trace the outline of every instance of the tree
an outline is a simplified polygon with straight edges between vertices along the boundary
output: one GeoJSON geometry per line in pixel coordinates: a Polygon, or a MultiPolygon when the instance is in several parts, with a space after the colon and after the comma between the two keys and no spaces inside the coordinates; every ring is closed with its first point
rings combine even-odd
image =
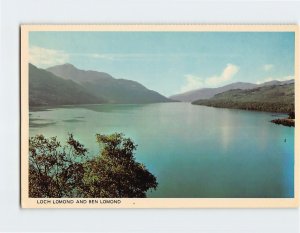
{"type": "Polygon", "coordinates": [[[144,165],[135,161],[134,152],[137,146],[130,138],[124,138],[123,134],[116,133],[111,135],[106,135],[96,134],[97,140],[103,150],[98,155],[91,159],[87,159],[87,150],[82,144],[75,140],[72,134],[69,135],[66,145],[62,147],[56,137],[46,138],[42,135],[38,135],[29,139],[29,196],[38,198],[47,197],[57,198],[62,197],[86,197],[103,198],[107,197],[111,198],[132,197],[146,197],[146,192],[150,189],[156,189],[157,185],[156,177],[147,170],[144,165]]]}
{"type": "Polygon", "coordinates": [[[157,185],[156,177],[149,172],[143,164],[136,162],[133,152],[136,150],[137,145],[129,138],[124,138],[124,134],[116,133],[108,136],[99,134],[96,135],[98,143],[103,147],[103,149],[100,155],[89,161],[85,165],[85,171],[84,182],[88,188],[86,191],[86,197],[113,197],[117,198],[124,197],[146,197],[147,190],[152,189],[156,189],[157,185]]]}
{"type": "Polygon", "coordinates": [[[86,154],[87,150],[84,146],[74,139],[71,133],[68,138],[67,143],[63,148],[59,142],[58,142],[56,137],[46,138],[42,135],[38,135],[29,139],[29,196],[32,197],[73,197],[71,196],[81,197],[83,186],[82,180],[84,173],[82,162],[77,161],[83,161],[86,154]]]}
{"type": "Polygon", "coordinates": [[[289,119],[295,119],[295,112],[289,112],[289,113],[288,116],[289,114],[289,119]]]}

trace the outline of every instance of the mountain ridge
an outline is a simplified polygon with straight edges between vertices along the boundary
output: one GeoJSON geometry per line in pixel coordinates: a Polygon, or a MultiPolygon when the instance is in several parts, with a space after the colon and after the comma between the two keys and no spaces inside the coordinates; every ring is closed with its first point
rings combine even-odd
{"type": "MultiPolygon", "coordinates": [[[[67,81],[71,81],[73,86],[76,84],[80,86],[83,92],[83,89],[86,93],[95,98],[96,102],[116,104],[141,104],[150,103],[171,102],[173,101],[169,99],[157,92],[147,88],[143,85],[136,81],[124,79],[117,79],[107,73],[89,70],[82,70],[67,62],[66,64],[50,67],[46,69],[39,69],[52,74],[61,80],[56,80],[56,81],[64,84],[62,84],[66,89],[67,81]]],[[[35,92],[41,95],[44,93],[39,92],[35,92]]],[[[80,89],[77,85],[75,89],[80,89]]],[[[51,93],[51,90],[46,90],[50,93],[51,93]]],[[[41,86],[38,88],[43,89],[41,86]]],[[[90,100],[86,102],[92,102],[90,100]]],[[[56,93],[57,95],[60,93],[56,93]]]]}
{"type": "Polygon", "coordinates": [[[202,88],[190,91],[183,93],[170,96],[169,98],[175,100],[185,102],[191,102],[202,99],[209,99],[220,93],[222,93],[231,90],[238,89],[242,90],[253,89],[258,87],[274,85],[280,85],[288,83],[294,83],[294,79],[290,79],[292,80],[282,81],[274,80],[262,83],[263,84],[255,84],[247,82],[237,82],[233,83],[223,86],[215,88],[202,88]]]}
{"type": "Polygon", "coordinates": [[[83,87],[71,80],[66,80],[59,77],[43,69],[38,68],[35,66],[29,63],[29,107],[38,106],[65,105],[80,104],[91,104],[102,103],[106,102],[102,99],[92,95],[83,87]],[[77,97],[80,96],[80,98],[77,97]]]}
{"type": "Polygon", "coordinates": [[[75,67],[74,65],[68,63],[66,64],[50,67],[47,70],[65,79],[69,79],[74,81],[86,88],[91,94],[97,97],[101,98],[106,99],[108,103],[138,104],[145,103],[173,102],[173,101],[155,91],[148,89],[143,85],[137,82],[132,80],[122,79],[117,79],[113,77],[107,73],[103,72],[87,70],[82,70],[75,67]]]}
{"type": "Polygon", "coordinates": [[[225,108],[229,108],[260,111],[274,112],[287,113],[294,112],[295,102],[295,98],[294,83],[286,83],[282,85],[271,85],[261,86],[256,88],[244,90],[239,89],[229,90],[225,92],[217,94],[213,98],[207,99],[202,99],[192,102],[192,104],[199,105],[203,105],[212,107],[225,108]]]}

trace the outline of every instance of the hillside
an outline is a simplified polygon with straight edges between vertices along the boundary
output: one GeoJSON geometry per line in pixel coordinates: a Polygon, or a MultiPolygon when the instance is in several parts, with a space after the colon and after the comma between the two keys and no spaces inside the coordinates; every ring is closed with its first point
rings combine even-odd
{"type": "Polygon", "coordinates": [[[247,90],[231,90],[215,95],[213,98],[205,100],[198,100],[191,103],[193,104],[224,108],[231,108],[260,111],[277,112],[285,113],[294,112],[295,95],[294,94],[294,82],[289,84],[279,85],[275,85],[271,86],[269,85],[247,90]]]}
{"type": "Polygon", "coordinates": [[[84,87],[89,93],[97,97],[104,99],[109,103],[124,103],[128,104],[147,103],[170,102],[171,100],[156,92],[148,89],[139,83],[134,81],[123,79],[116,79],[107,73],[94,71],[89,71],[81,70],[70,64],[65,64],[48,68],[47,70],[58,76],[63,78],[67,80],[72,80],[77,83],[84,87]]]}
{"type": "Polygon", "coordinates": [[[74,82],[70,80],[65,80],[52,74],[52,73],[42,69],[40,69],[29,63],[29,106],[55,105],[63,105],[82,104],[86,104],[103,103],[104,100],[89,93],[85,88],[74,82]]]}
{"type": "Polygon", "coordinates": [[[285,84],[294,83],[294,80],[283,81],[279,81],[273,80],[275,81],[271,81],[260,84],[256,84],[243,82],[238,82],[216,88],[204,88],[191,91],[180,94],[175,95],[168,97],[171,99],[184,102],[192,102],[201,99],[209,99],[213,97],[217,94],[225,92],[231,90],[238,89],[245,90],[250,89],[267,86],[280,85],[285,84]]]}

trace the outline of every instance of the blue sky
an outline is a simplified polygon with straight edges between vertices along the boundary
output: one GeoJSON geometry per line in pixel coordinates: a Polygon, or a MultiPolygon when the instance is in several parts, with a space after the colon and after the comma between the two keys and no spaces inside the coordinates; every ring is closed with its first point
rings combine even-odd
{"type": "Polygon", "coordinates": [[[30,32],[29,41],[29,57],[30,62],[41,68],[47,68],[58,64],[71,63],[80,69],[106,72],[117,78],[123,78],[137,81],[149,88],[167,96],[195,89],[207,87],[218,87],[237,81],[257,83],[273,80],[285,80],[294,78],[294,32],[289,32],[30,32]]]}

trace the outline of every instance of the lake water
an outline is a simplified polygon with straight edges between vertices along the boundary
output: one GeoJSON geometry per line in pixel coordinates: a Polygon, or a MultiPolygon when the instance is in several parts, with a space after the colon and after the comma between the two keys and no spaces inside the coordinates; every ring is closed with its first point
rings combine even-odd
{"type": "Polygon", "coordinates": [[[279,117],[271,113],[254,112],[239,110],[222,109],[192,105],[188,103],[162,103],[158,104],[132,105],[91,105],[69,106],[44,109],[38,108],[30,110],[30,135],[43,134],[47,136],[57,136],[60,140],[65,141],[69,132],[89,149],[91,155],[97,154],[99,148],[94,137],[96,133],[106,134],[121,132],[135,141],[138,145],[136,153],[136,160],[145,164],[149,171],[155,175],[159,184],[156,191],[148,192],[148,197],[225,197],[294,197],[294,128],[287,127],[270,123],[272,119],[279,117]]]}

